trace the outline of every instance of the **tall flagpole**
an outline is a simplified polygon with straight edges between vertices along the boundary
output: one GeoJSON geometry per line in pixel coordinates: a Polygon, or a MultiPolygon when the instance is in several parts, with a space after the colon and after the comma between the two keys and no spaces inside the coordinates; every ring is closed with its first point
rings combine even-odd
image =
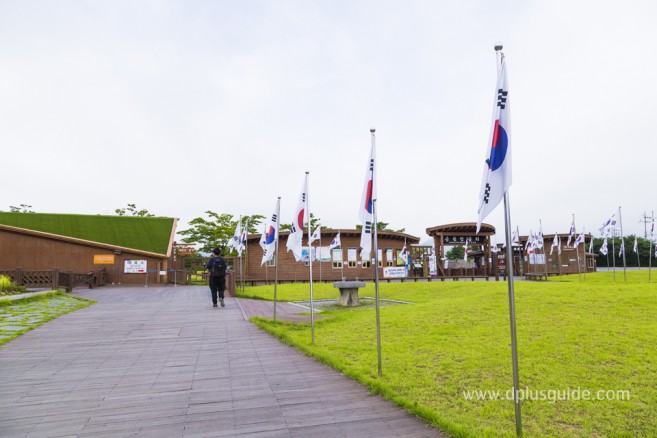
{"type": "MultiPolygon", "coordinates": [[[[517,437],[522,437],[522,432],[521,409],[519,397],[519,376],[516,328],[515,305],[513,271],[513,259],[511,234],[510,206],[508,188],[504,193],[504,210],[505,222],[506,244],[506,258],[509,266],[507,268],[509,272],[507,276],[509,300],[510,324],[512,355],[513,377],[514,390],[513,395],[515,412],[516,430],[517,437]]],[[[503,47],[501,43],[497,43],[495,47],[497,62],[497,66],[501,65],[501,51],[503,47]]]]}
{"type": "Polygon", "coordinates": [[[561,262],[561,240],[559,236],[555,232],[555,238],[558,238],[557,257],[558,263],[559,281],[562,281],[561,262]]]}
{"type": "Polygon", "coordinates": [[[322,245],[321,234],[321,223],[319,226],[319,232],[320,230],[319,237],[319,248],[318,246],[319,254],[318,260],[319,268],[319,278],[320,284],[322,281],[322,269],[321,250],[322,245]]]}
{"type": "MultiPolygon", "coordinates": [[[[577,264],[578,270],[579,280],[581,283],[581,270],[579,254],[578,249],[579,245],[576,245],[576,252],[577,264]]],[[[577,234],[575,222],[575,216],[573,213],[573,219],[572,223],[573,225],[574,231],[573,231],[575,235],[577,234]]],[[[577,236],[575,236],[576,240],[577,242],[577,236]]]]}
{"type": "Polygon", "coordinates": [[[621,235],[621,244],[622,244],[621,248],[623,248],[623,257],[624,279],[625,283],[627,281],[626,274],[626,250],[624,246],[624,238],[622,220],[621,208],[620,205],[618,210],[619,214],[620,229],[621,235]]]}
{"type": "Polygon", "coordinates": [[[650,245],[649,258],[649,284],[651,281],[651,267],[652,255],[654,248],[653,241],[654,221],[654,211],[652,211],[652,221],[651,232],[649,241],[650,245]]]}
{"type": "Polygon", "coordinates": [[[547,255],[545,247],[545,239],[544,235],[542,231],[542,221],[543,220],[539,219],[539,231],[541,235],[543,248],[542,246],[544,258],[546,281],[548,280],[548,276],[549,276],[548,272],[547,255]]]}
{"type": "MultiPolygon", "coordinates": [[[[373,249],[375,256],[374,270],[375,288],[376,318],[376,329],[377,353],[378,375],[382,376],[381,342],[380,331],[380,311],[379,288],[378,265],[378,253],[377,210],[377,198],[372,198],[373,220],[373,249]]],[[[371,135],[372,147],[374,150],[375,142],[375,128],[370,128],[371,135]]],[[[378,182],[373,180],[373,186],[378,182]]],[[[372,174],[372,179],[375,177],[372,174]]]]}
{"type": "MultiPolygon", "coordinates": [[[[244,244],[244,252],[245,258],[244,263],[244,267],[245,271],[247,269],[248,261],[248,220],[246,224],[247,226],[246,230],[242,230],[245,237],[244,244]]],[[[244,293],[244,274],[242,274],[242,293],[244,293]]]]}
{"type": "Polygon", "coordinates": [[[304,212],[308,215],[308,245],[309,267],[310,300],[311,308],[311,342],[313,345],[315,340],[314,327],[314,305],[313,290],[312,267],[312,254],[310,240],[312,235],[311,228],[310,214],[309,203],[309,198],[308,179],[309,171],[306,171],[306,207],[308,211],[304,212]]]}
{"type": "Polygon", "coordinates": [[[519,375],[518,364],[517,341],[516,328],[515,305],[513,272],[513,258],[511,236],[510,209],[508,191],[504,194],[505,218],[506,246],[506,258],[509,264],[507,268],[508,272],[507,276],[509,300],[510,322],[511,338],[514,391],[513,396],[515,409],[516,431],[518,437],[522,436],[522,431],[521,410],[519,396],[519,375]]]}
{"type": "Polygon", "coordinates": [[[275,254],[274,253],[275,269],[274,292],[274,299],[273,318],[275,324],[276,322],[277,298],[278,269],[279,259],[279,235],[280,213],[280,201],[281,197],[279,195],[278,200],[277,216],[276,227],[277,225],[276,231],[275,254]]]}
{"type": "Polygon", "coordinates": [[[613,270],[614,282],[616,282],[616,278],[615,253],[615,241],[614,243],[615,236],[613,236],[613,231],[612,233],[611,239],[612,241],[612,260],[613,264],[612,268],[613,270]]]}

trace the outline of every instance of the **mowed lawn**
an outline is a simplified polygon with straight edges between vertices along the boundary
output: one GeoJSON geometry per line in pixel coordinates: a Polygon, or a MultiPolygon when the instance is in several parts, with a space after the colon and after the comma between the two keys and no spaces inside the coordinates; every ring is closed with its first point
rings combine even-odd
{"type": "MultiPolygon", "coordinates": [[[[381,298],[409,301],[415,303],[381,308],[382,377],[377,376],[375,309],[325,311],[315,322],[315,345],[311,344],[310,324],[295,325],[257,318],[255,322],[261,327],[356,379],[454,436],[515,436],[513,401],[494,400],[490,393],[480,400],[473,391],[498,391],[502,399],[512,387],[512,374],[507,283],[503,282],[460,281],[423,283],[381,283],[381,298]]],[[[528,436],[647,436],[657,432],[657,283],[647,284],[647,272],[628,271],[628,283],[624,284],[622,272],[617,272],[617,283],[613,282],[613,273],[588,274],[581,283],[576,275],[562,281],[536,282],[515,281],[520,383],[520,389],[533,399],[522,402],[523,431],[528,436]],[[581,400],[584,391],[589,391],[592,400],[581,400]],[[629,395],[629,400],[616,399],[629,395]]],[[[309,300],[309,284],[278,285],[278,299],[282,301],[309,300]]],[[[273,299],[273,286],[247,287],[243,296],[273,299]]],[[[314,299],[336,298],[338,294],[331,284],[314,284],[314,299]]],[[[374,287],[369,283],[360,296],[374,296],[374,287]]]]}

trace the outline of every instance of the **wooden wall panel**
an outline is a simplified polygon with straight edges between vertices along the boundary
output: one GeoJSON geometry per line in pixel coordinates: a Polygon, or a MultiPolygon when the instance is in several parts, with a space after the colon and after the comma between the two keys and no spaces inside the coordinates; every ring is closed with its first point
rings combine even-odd
{"type": "MultiPolygon", "coordinates": [[[[109,283],[140,284],[146,284],[146,274],[123,274],[122,269],[125,260],[147,260],[147,270],[167,269],[167,258],[150,257],[127,252],[116,254],[111,249],[62,241],[55,239],[29,235],[10,231],[0,230],[0,270],[12,270],[19,267],[25,270],[49,270],[57,268],[63,271],[72,271],[78,273],[83,273],[104,268],[108,271],[109,283]],[[95,255],[115,255],[115,265],[97,265],[93,263],[95,255]]],[[[148,284],[154,284],[161,281],[158,272],[150,272],[148,276],[148,284]]]]}

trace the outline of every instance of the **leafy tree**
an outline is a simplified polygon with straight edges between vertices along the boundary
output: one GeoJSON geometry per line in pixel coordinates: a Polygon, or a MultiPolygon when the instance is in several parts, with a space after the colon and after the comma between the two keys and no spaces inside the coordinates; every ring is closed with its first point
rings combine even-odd
{"type": "Polygon", "coordinates": [[[119,208],[115,210],[116,214],[120,216],[125,216],[128,211],[132,216],[149,217],[154,217],[154,214],[150,214],[148,210],[144,209],[138,210],[136,204],[132,204],[128,203],[126,208],[119,208]]]}
{"type": "MultiPolygon", "coordinates": [[[[403,233],[406,231],[405,228],[395,230],[388,228],[389,223],[387,223],[379,221],[378,223],[377,221],[377,230],[380,231],[390,231],[403,233]]],[[[358,224],[357,226],[356,224],[356,229],[362,229],[362,225],[358,224]]]]}
{"type": "MultiPolygon", "coordinates": [[[[210,218],[197,217],[189,222],[190,228],[177,233],[184,236],[181,240],[186,243],[194,243],[200,245],[198,252],[209,253],[215,248],[219,248],[224,255],[237,255],[236,250],[228,247],[228,243],[232,238],[238,223],[231,214],[221,214],[211,211],[206,211],[206,215],[210,218]]],[[[248,233],[253,234],[258,232],[258,225],[262,223],[263,215],[253,215],[251,216],[242,216],[242,225],[248,220],[248,233]]]]}
{"type": "MultiPolygon", "coordinates": [[[[637,243],[640,265],[641,267],[656,266],[657,262],[654,252],[651,254],[654,249],[654,244],[651,244],[650,240],[638,237],[637,243]]],[[[609,267],[612,267],[615,258],[616,268],[623,266],[622,255],[619,255],[621,244],[621,237],[607,237],[609,267]],[[612,249],[616,253],[612,255],[612,249]]],[[[637,253],[633,251],[634,245],[635,235],[624,236],[624,242],[626,261],[626,266],[631,267],[637,267],[637,253]]],[[[593,253],[598,255],[597,262],[597,266],[602,267],[607,267],[607,256],[600,253],[604,238],[593,238],[594,244],[593,253]]],[[[590,250],[587,244],[586,251],[590,250]]]]}
{"type": "MultiPolygon", "coordinates": [[[[315,217],[313,213],[310,213],[310,224],[312,231],[316,228],[318,224],[321,224],[321,219],[315,217]]],[[[290,222],[285,224],[280,224],[279,227],[280,231],[289,231],[291,230],[291,226],[290,222]]],[[[331,228],[329,227],[328,227],[323,225],[323,228],[331,228]]]]}
{"type": "Polygon", "coordinates": [[[19,204],[21,205],[17,207],[15,206],[10,206],[10,212],[30,213],[35,213],[34,211],[30,210],[33,206],[25,204],[19,204]]]}
{"type": "Polygon", "coordinates": [[[455,246],[448,250],[445,255],[445,258],[449,260],[461,260],[464,258],[465,252],[465,246],[455,246]]]}

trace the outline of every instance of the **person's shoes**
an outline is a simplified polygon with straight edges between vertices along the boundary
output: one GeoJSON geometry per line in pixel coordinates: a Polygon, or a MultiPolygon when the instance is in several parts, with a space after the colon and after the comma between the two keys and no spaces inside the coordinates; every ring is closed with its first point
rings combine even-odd
{"type": "Polygon", "coordinates": [[[225,307],[224,299],[220,299],[220,301],[221,307],[225,307]]]}
{"type": "Polygon", "coordinates": [[[214,308],[218,307],[218,306],[215,302],[213,305],[214,308]]]}

